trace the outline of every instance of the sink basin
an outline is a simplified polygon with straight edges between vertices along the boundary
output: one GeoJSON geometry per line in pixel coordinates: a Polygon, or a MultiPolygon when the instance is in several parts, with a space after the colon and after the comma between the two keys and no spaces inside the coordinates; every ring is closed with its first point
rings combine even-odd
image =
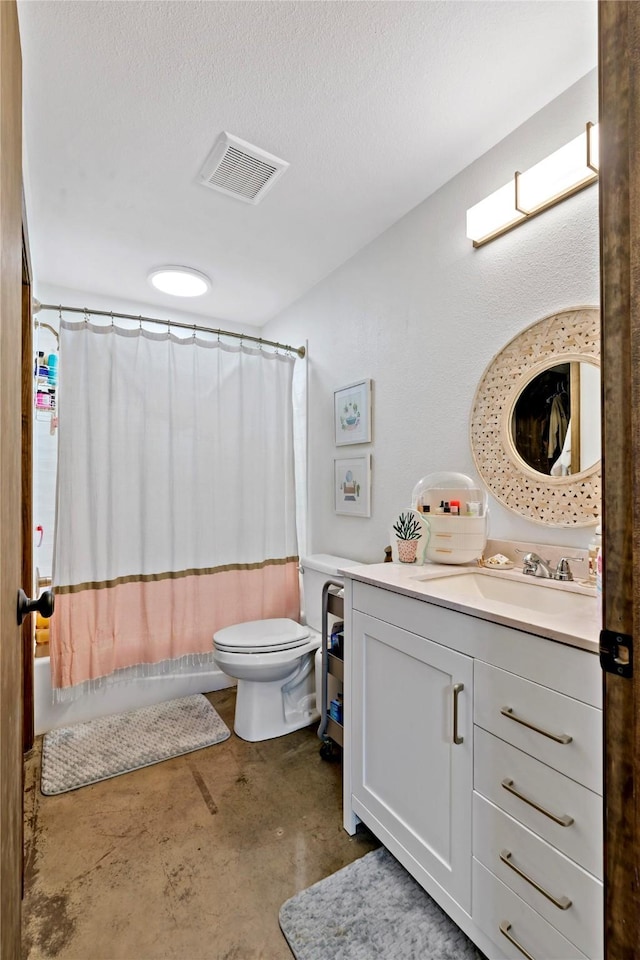
{"type": "Polygon", "coordinates": [[[498,603],[517,609],[520,613],[539,614],[583,615],[595,610],[596,601],[594,597],[578,593],[574,593],[539,582],[524,582],[494,577],[484,574],[472,572],[464,574],[432,578],[418,578],[423,582],[428,593],[435,597],[460,603],[469,606],[477,606],[487,610],[498,603]]]}

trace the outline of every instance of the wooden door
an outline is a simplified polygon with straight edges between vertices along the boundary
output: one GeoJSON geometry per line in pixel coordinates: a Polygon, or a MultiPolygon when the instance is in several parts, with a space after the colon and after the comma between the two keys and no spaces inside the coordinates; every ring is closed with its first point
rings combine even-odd
{"type": "Polygon", "coordinates": [[[605,868],[605,955],[608,960],[636,960],[640,950],[640,732],[640,472],[640,3],[601,0],[599,7],[600,163],[600,201],[603,417],[604,627],[614,646],[613,671],[604,673],[605,868]]]}
{"type": "Polygon", "coordinates": [[[17,592],[22,578],[21,519],[21,326],[22,233],[21,134],[21,59],[16,5],[14,1],[0,2],[0,398],[0,896],[0,955],[3,960],[17,960],[20,955],[20,925],[22,862],[22,661],[21,632],[16,619],[17,592]]]}

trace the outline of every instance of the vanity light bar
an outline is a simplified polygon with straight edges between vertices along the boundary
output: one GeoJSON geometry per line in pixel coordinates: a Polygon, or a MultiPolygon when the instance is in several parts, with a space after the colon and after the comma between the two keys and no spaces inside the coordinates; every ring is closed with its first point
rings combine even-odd
{"type": "Polygon", "coordinates": [[[509,231],[522,222],[529,219],[568,197],[597,181],[599,166],[599,126],[588,122],[583,133],[523,173],[516,171],[512,180],[477,204],[467,210],[467,237],[472,240],[474,247],[478,247],[509,231]]]}

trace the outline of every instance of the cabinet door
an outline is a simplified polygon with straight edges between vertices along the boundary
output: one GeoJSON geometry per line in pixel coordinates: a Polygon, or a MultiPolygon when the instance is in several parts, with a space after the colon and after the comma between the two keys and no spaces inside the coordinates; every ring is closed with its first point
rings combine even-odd
{"type": "MultiPolygon", "coordinates": [[[[472,709],[473,659],[451,649],[379,620],[354,611],[352,645],[352,758],[354,811],[375,830],[375,824],[366,816],[369,812],[446,892],[470,913],[471,899],[472,709]],[[454,722],[456,711],[458,741],[454,743],[454,722]],[[463,684],[456,697],[455,686],[463,684]]],[[[421,882],[420,870],[413,872],[421,882]]]]}

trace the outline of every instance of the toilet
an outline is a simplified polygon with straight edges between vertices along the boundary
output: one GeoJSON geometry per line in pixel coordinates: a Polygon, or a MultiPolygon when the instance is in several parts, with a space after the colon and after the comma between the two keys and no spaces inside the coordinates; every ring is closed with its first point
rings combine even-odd
{"type": "Polygon", "coordinates": [[[279,737],[319,720],[316,698],[315,655],[321,644],[323,586],[327,580],[343,581],[337,570],[354,565],[355,561],[320,553],[302,559],[301,564],[305,625],[289,619],[267,619],[242,623],[221,629],[213,635],[214,662],[227,676],[237,679],[237,694],[234,727],[235,733],[244,740],[255,742],[279,737]]]}

